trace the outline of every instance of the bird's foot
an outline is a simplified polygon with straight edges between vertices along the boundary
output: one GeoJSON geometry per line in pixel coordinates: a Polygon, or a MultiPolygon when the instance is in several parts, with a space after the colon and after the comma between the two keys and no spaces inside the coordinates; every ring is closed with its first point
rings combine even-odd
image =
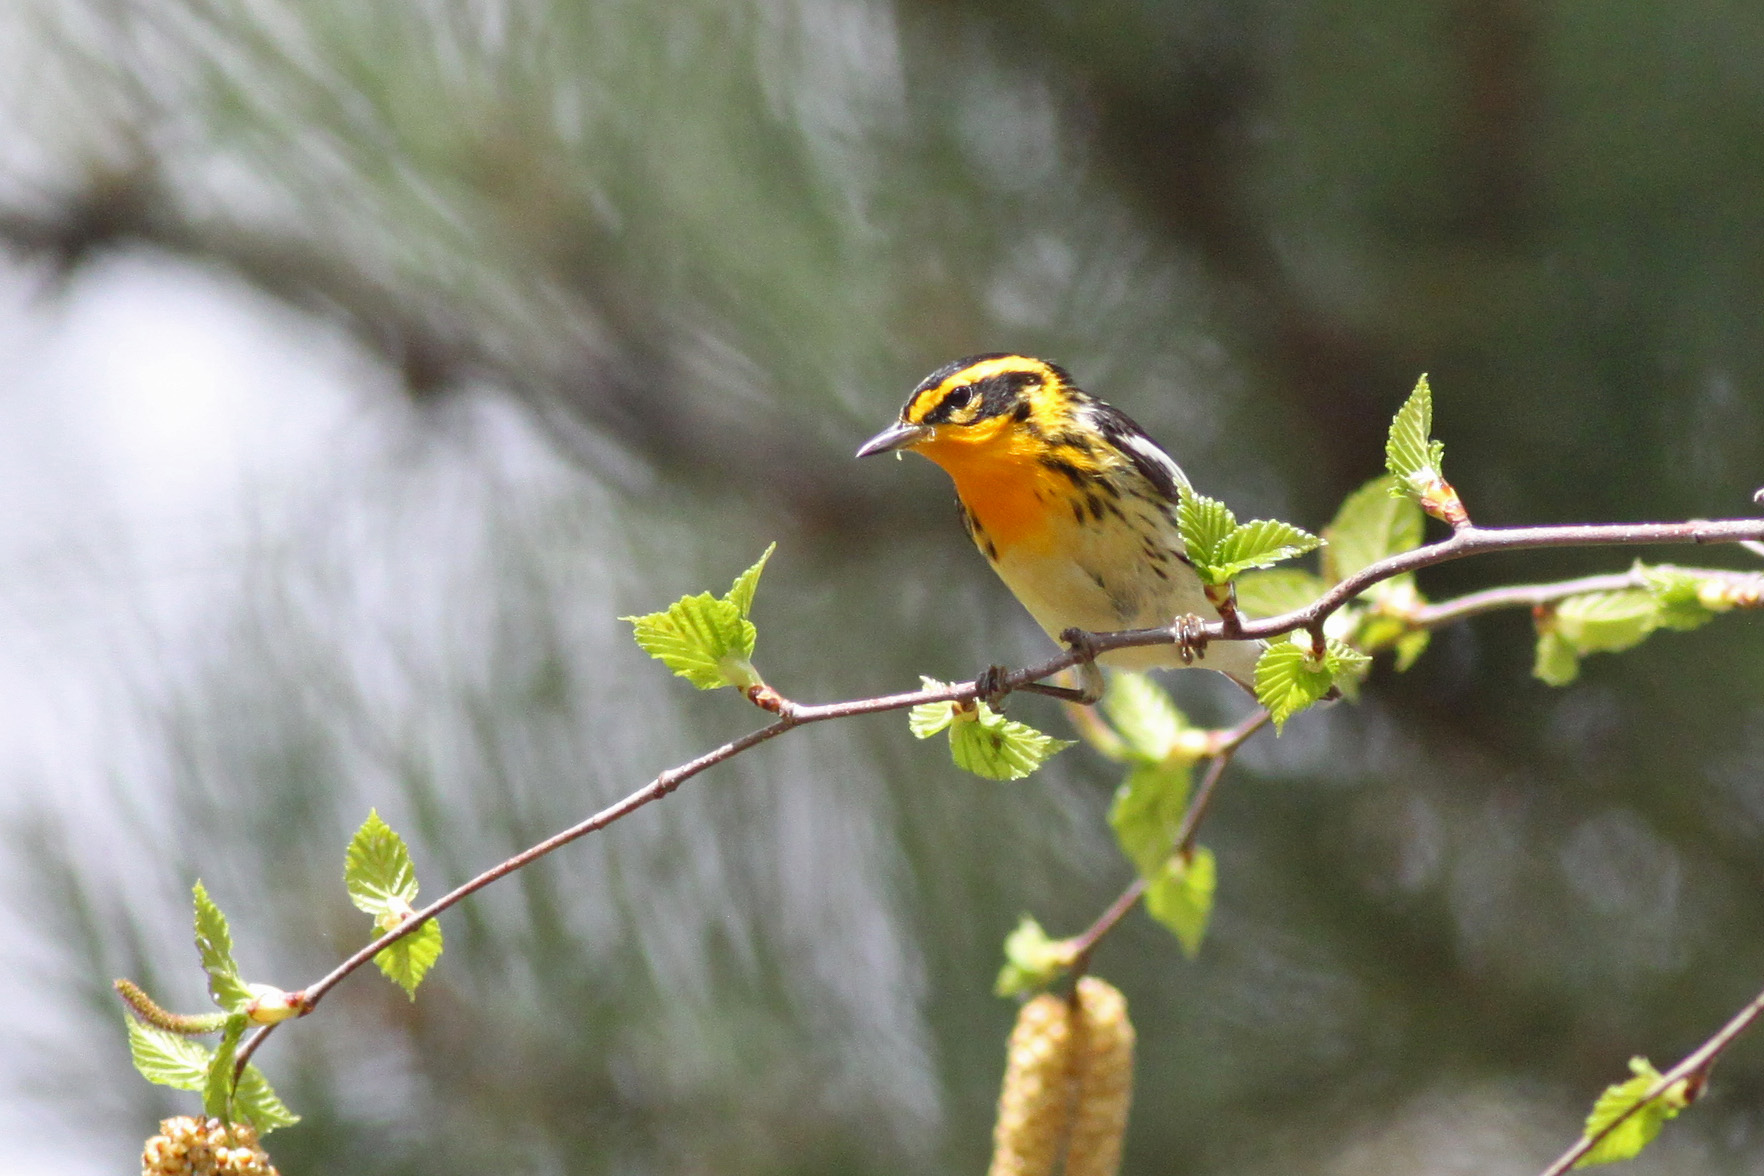
{"type": "Polygon", "coordinates": [[[992,665],[977,675],[975,683],[979,700],[984,702],[993,709],[1001,711],[1003,699],[1011,690],[1005,685],[1004,678],[1009,672],[1006,666],[992,665]]]}
{"type": "Polygon", "coordinates": [[[1204,658],[1209,639],[1205,633],[1206,622],[1200,615],[1190,613],[1177,616],[1170,627],[1179,656],[1185,666],[1192,665],[1197,658],[1204,658]]]}

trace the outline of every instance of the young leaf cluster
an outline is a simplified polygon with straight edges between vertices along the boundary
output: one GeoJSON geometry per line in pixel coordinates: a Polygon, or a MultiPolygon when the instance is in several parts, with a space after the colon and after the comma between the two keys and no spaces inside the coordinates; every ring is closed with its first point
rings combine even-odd
{"type": "MultiPolygon", "coordinates": [[[[125,1015],[132,1062],[139,1073],[150,1082],[202,1094],[205,1114],[225,1121],[244,1120],[262,1134],[299,1120],[281,1101],[255,1065],[237,1071],[236,1050],[250,1024],[264,1019],[254,1014],[266,994],[280,991],[244,982],[233,956],[231,936],[226,918],[199,880],[194,886],[195,940],[212,998],[225,1015],[219,1043],[214,1048],[163,1027],[125,1015]]],[[[161,1018],[170,1021],[195,1022],[199,1018],[161,1018]]]]}
{"type": "Polygon", "coordinates": [[[1335,638],[1326,638],[1320,651],[1307,633],[1299,632],[1286,639],[1272,642],[1257,661],[1255,683],[1258,700],[1267,709],[1278,733],[1289,718],[1326,697],[1337,684],[1354,682],[1369,667],[1370,657],[1335,638]]]}
{"type": "Polygon", "coordinates": [[[1432,418],[1431,390],[1426,376],[1422,374],[1409,397],[1394,418],[1387,437],[1386,466],[1396,483],[1390,493],[1408,497],[1418,503],[1426,513],[1458,527],[1468,524],[1469,519],[1456,492],[1443,476],[1443,443],[1431,438],[1432,418]]]}
{"type": "Polygon", "coordinates": [[[1735,579],[1664,565],[1649,567],[1636,563],[1631,572],[1645,586],[1577,594],[1534,613],[1538,637],[1533,673],[1549,685],[1564,686],[1578,677],[1580,659],[1592,653],[1620,652],[1632,648],[1660,629],[1689,630],[1702,626],[1719,613],[1736,607],[1757,606],[1756,589],[1735,579]]]}
{"type": "Polygon", "coordinates": [[[765,684],[751,661],[756,641],[756,629],[749,617],[759,578],[776,546],[775,542],[767,548],[758,561],[737,577],[728,593],[718,599],[707,592],[684,597],[661,612],[619,618],[632,624],[637,645],[701,690],[730,686],[744,691],[765,684]]]}
{"type": "Polygon", "coordinates": [[[1662,1076],[1646,1058],[1640,1056],[1630,1059],[1631,1079],[1609,1086],[1599,1097],[1586,1122],[1583,1138],[1590,1139],[1604,1135],[1574,1166],[1579,1167],[1596,1165],[1634,1158],[1659,1135],[1666,1122],[1677,1116],[1690,1101],[1688,1080],[1681,1080],[1648,1097],[1662,1082],[1662,1076]]]}
{"type": "Polygon", "coordinates": [[[1223,586],[1247,570],[1266,567],[1316,548],[1323,541],[1295,526],[1275,520],[1255,520],[1239,525],[1233,512],[1221,501],[1197,494],[1186,486],[1180,488],[1178,523],[1188,559],[1206,586],[1223,586]]]}
{"type": "MultiPolygon", "coordinates": [[[[413,916],[419,887],[405,841],[372,810],[354,835],[346,851],[345,882],[352,904],[373,918],[376,935],[391,931],[413,916]]],[[[443,935],[438,921],[432,918],[376,954],[373,960],[385,976],[402,987],[414,1002],[416,988],[443,951],[443,935]]]]}
{"type": "MultiPolygon", "coordinates": [[[[982,699],[971,703],[939,702],[916,705],[909,714],[909,728],[918,739],[925,739],[944,731],[948,732],[952,758],[957,767],[990,780],[1014,780],[1028,776],[1055,754],[1073,745],[1074,741],[1057,739],[995,711],[982,699]]],[[[921,679],[927,691],[944,688],[947,684],[927,677],[921,679]]]]}
{"type": "MultiPolygon", "coordinates": [[[[304,995],[245,981],[235,961],[229,923],[199,880],[193,887],[195,943],[213,1001],[223,1011],[220,1018],[170,1014],[159,1008],[131,981],[117,981],[117,988],[136,1015],[126,1017],[131,1054],[136,1069],[151,1082],[202,1094],[205,1115],[225,1121],[244,1120],[262,1134],[297,1121],[255,1065],[238,1066],[238,1049],[250,1025],[268,1026],[302,1014],[309,1006],[304,995]],[[219,1031],[217,1045],[208,1047],[192,1037],[219,1031]]],[[[385,933],[411,918],[418,887],[405,842],[372,811],[354,836],[346,852],[345,881],[351,899],[357,907],[374,917],[375,933],[385,933]]],[[[440,926],[432,919],[374,956],[382,971],[414,998],[416,987],[442,951],[440,926]]]]}

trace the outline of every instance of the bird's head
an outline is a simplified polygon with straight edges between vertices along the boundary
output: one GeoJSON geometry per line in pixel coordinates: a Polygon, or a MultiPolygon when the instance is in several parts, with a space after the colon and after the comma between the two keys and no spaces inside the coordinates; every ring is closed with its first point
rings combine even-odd
{"type": "Polygon", "coordinates": [[[888,452],[917,451],[943,464],[1008,442],[1013,433],[1033,433],[1046,422],[1051,412],[1068,404],[1074,391],[1070,378],[1058,365],[1016,354],[992,353],[959,359],[934,371],[913,390],[895,423],[864,444],[857,452],[858,457],[888,452]]]}

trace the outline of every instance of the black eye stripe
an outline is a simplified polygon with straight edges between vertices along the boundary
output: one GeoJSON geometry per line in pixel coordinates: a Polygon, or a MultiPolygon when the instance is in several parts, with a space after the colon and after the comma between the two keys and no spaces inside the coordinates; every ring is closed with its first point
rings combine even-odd
{"type": "Polygon", "coordinates": [[[946,393],[931,410],[924,415],[923,422],[927,424],[941,424],[949,421],[954,413],[966,407],[974,399],[975,391],[973,385],[961,385],[946,393]]]}
{"type": "Polygon", "coordinates": [[[1057,378],[1058,370],[1050,366],[1037,369],[1006,369],[977,379],[965,377],[970,369],[1012,356],[986,355],[948,365],[923,381],[909,402],[909,409],[921,400],[929,403],[917,418],[920,423],[931,425],[950,423],[961,415],[961,424],[972,424],[1017,410],[1025,402],[1025,392],[1040,386],[1052,372],[1057,378]]]}

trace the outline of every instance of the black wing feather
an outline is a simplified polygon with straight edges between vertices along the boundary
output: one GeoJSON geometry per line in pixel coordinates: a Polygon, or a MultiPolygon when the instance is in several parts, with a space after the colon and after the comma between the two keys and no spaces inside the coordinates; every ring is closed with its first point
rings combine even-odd
{"type": "Polygon", "coordinates": [[[1109,404],[1097,400],[1090,408],[1091,419],[1098,431],[1113,444],[1158,491],[1163,498],[1172,503],[1177,502],[1179,488],[1189,486],[1188,479],[1179,466],[1142,428],[1125,413],[1109,404]]]}

